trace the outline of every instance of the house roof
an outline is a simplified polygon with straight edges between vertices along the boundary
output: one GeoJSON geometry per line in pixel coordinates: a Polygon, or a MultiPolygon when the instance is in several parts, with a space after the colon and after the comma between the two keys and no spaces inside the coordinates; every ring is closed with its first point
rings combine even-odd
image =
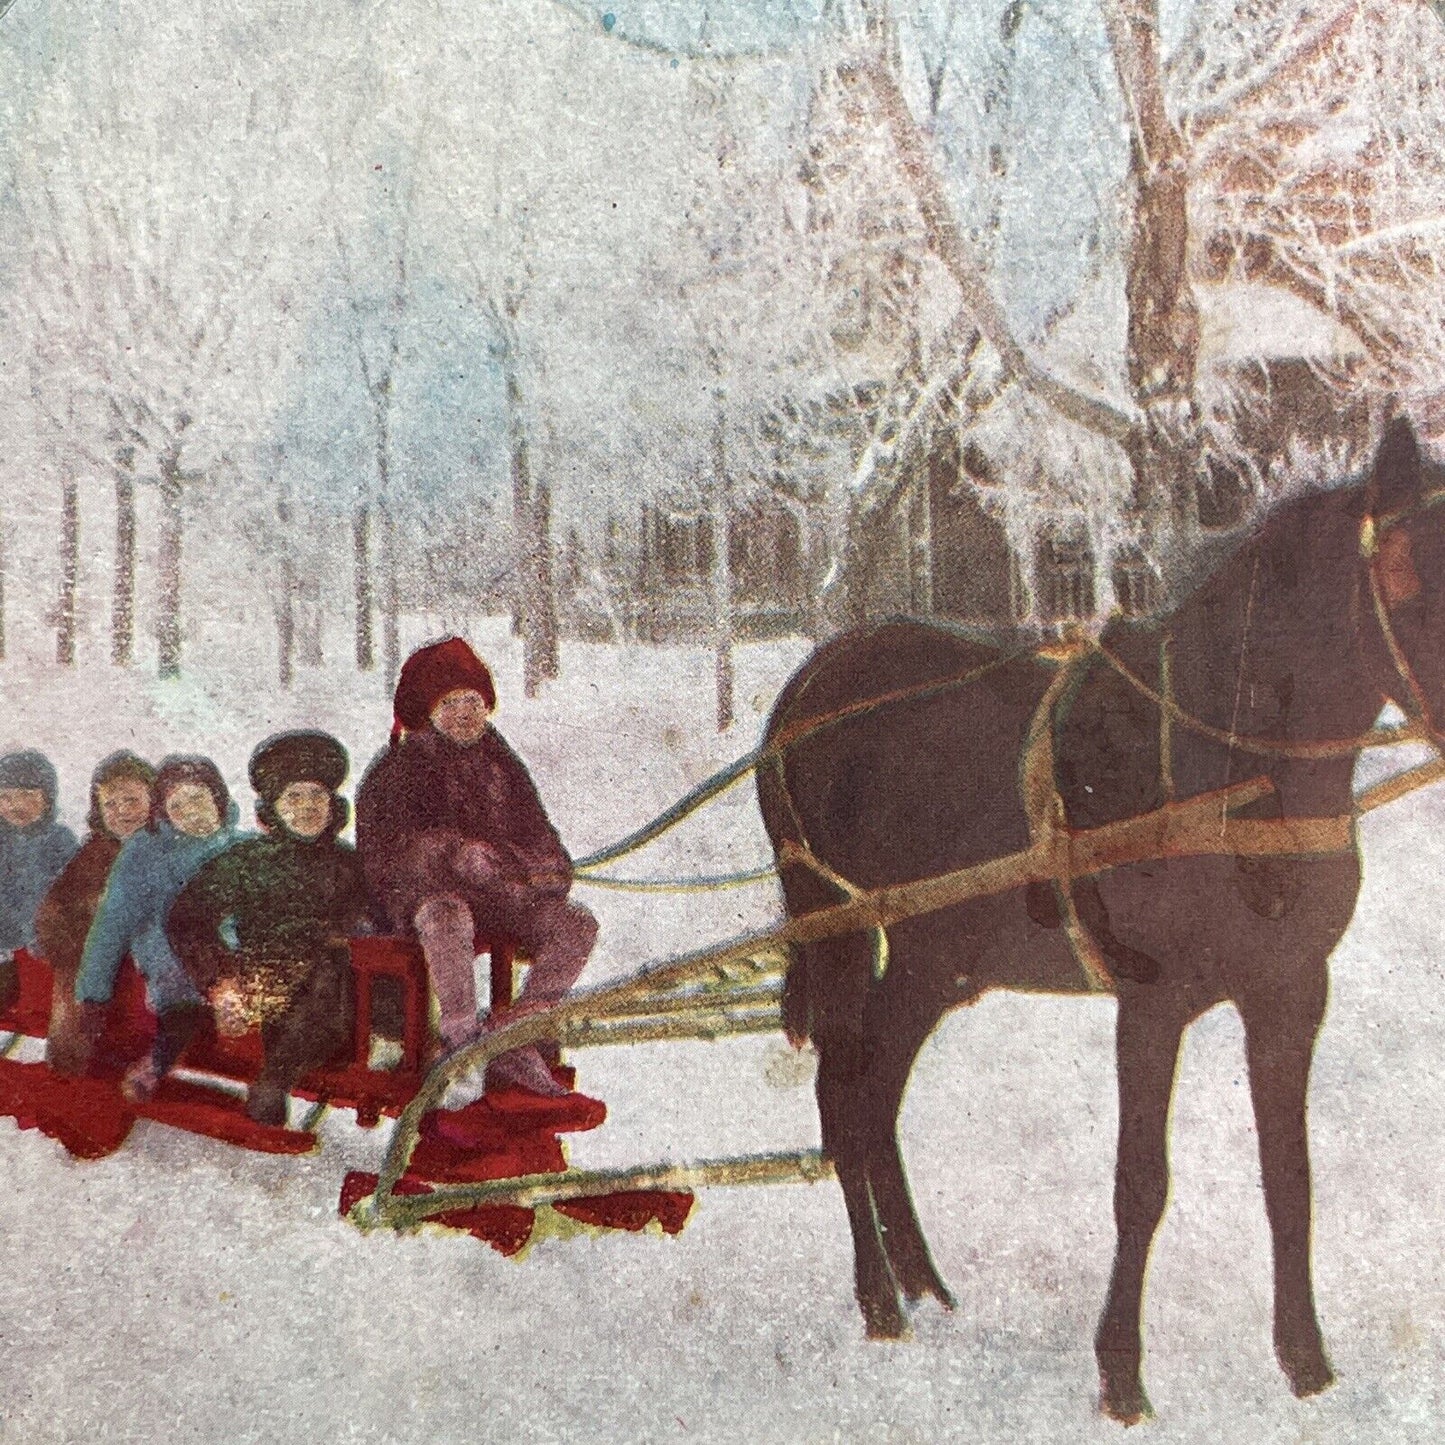
{"type": "Polygon", "coordinates": [[[1194,288],[1200,316],[1200,365],[1229,366],[1250,362],[1291,359],[1338,363],[1366,355],[1361,339],[1351,328],[1288,289],[1261,282],[1237,282],[1218,285],[1198,285],[1194,288]]]}

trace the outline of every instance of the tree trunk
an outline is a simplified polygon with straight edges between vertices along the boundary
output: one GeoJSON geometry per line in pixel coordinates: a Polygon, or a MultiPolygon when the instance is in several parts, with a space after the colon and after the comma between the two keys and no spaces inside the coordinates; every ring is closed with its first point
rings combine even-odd
{"type": "Polygon", "coordinates": [[[370,554],[370,507],[365,501],[357,506],[353,515],[352,534],[355,608],[355,656],[357,668],[363,672],[372,669],[375,664],[373,622],[373,590],[370,554]]]}
{"type": "Polygon", "coordinates": [[[532,505],[529,450],[525,426],[521,413],[521,387],[514,366],[508,364],[506,375],[511,461],[513,546],[513,634],[522,640],[524,695],[535,698],[539,690],[541,679],[533,634],[535,603],[532,557],[535,522],[532,505]]]}
{"type": "Polygon", "coordinates": [[[917,477],[907,504],[907,532],[910,572],[910,610],[915,616],[930,617],[934,614],[933,547],[931,521],[931,500],[928,487],[927,459],[923,458],[915,470],[917,477]]]}
{"type": "Polygon", "coordinates": [[[539,672],[543,679],[554,680],[559,676],[559,623],[554,572],[550,483],[542,479],[535,484],[533,504],[535,588],[538,606],[536,630],[539,672]]]}
{"type": "Polygon", "coordinates": [[[278,680],[281,687],[287,691],[293,686],[296,627],[295,622],[295,565],[288,554],[282,559],[280,596],[277,602],[278,660],[278,680]]]}
{"type": "Polygon", "coordinates": [[[321,589],[315,577],[303,579],[299,574],[294,585],[298,615],[297,631],[300,660],[303,666],[317,668],[324,664],[323,632],[323,609],[321,589]]]}
{"type": "Polygon", "coordinates": [[[710,587],[712,599],[715,665],[716,728],[724,733],[735,719],[735,680],[733,650],[732,583],[730,572],[730,553],[729,484],[726,464],[725,405],[723,394],[718,391],[713,443],[713,513],[710,587]]]}
{"type": "Polygon", "coordinates": [[[159,586],[157,630],[158,654],[158,674],[162,679],[179,676],[182,650],[181,607],[182,551],[184,524],[184,488],[173,464],[162,467],[159,487],[162,510],[162,529],[158,562],[159,586]]]}
{"type": "Polygon", "coordinates": [[[1134,205],[1126,262],[1127,358],[1130,387],[1146,419],[1144,428],[1126,446],[1134,469],[1135,509],[1150,514],[1170,506],[1177,512],[1192,505],[1199,450],[1198,420],[1194,398],[1199,337],[1199,312],[1188,277],[1188,166],[1183,140],[1168,114],[1164,97],[1157,0],[1109,0],[1105,7],[1106,26],[1130,122],[1130,176],[1134,205]]]}
{"type": "Polygon", "coordinates": [[[117,666],[130,666],[133,654],[136,586],[135,559],[137,527],[135,505],[134,479],[123,475],[116,478],[116,521],[115,566],[112,611],[112,663],[117,666]]]}
{"type": "Polygon", "coordinates": [[[274,612],[277,631],[278,655],[278,682],[283,689],[288,690],[293,686],[296,633],[296,571],[290,548],[292,512],[289,502],[283,499],[277,502],[276,510],[283,551],[281,562],[278,594],[274,603],[274,612]]]}
{"type": "Polygon", "coordinates": [[[381,559],[382,580],[383,670],[387,690],[394,690],[401,666],[399,628],[400,600],[395,523],[388,508],[383,505],[381,559]]]}
{"type": "Polygon", "coordinates": [[[74,665],[76,652],[77,600],[79,568],[80,518],[78,484],[68,470],[62,481],[62,501],[60,547],[60,588],[56,612],[56,661],[60,666],[74,665]]]}
{"type": "Polygon", "coordinates": [[[391,366],[374,392],[377,500],[381,523],[380,556],[380,607],[382,618],[382,647],[384,680],[388,691],[394,689],[400,670],[399,614],[400,608],[396,526],[392,506],[390,475],[390,408],[393,395],[391,366]]]}
{"type": "Polygon", "coordinates": [[[536,697],[544,680],[556,677],[558,670],[557,615],[551,582],[550,493],[546,485],[534,483],[531,472],[529,443],[523,414],[520,378],[509,360],[506,371],[512,485],[514,554],[513,631],[522,640],[524,693],[528,697],[536,697]]]}

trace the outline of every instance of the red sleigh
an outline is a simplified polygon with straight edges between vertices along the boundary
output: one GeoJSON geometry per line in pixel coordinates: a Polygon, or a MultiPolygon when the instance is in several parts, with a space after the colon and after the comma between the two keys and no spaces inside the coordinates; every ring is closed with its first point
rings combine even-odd
{"type": "MultiPolygon", "coordinates": [[[[351,1055],[305,1077],[294,1093],[319,1105],[352,1109],[363,1126],[374,1126],[383,1115],[397,1115],[417,1089],[429,1065],[428,982],[421,951],[407,939],[365,936],[350,942],[356,1000],[356,1020],[351,1055]],[[378,1067],[372,1056],[376,986],[380,979],[394,980],[401,1004],[400,1058],[378,1067]]],[[[260,1032],[253,1031],[236,1038],[222,1037],[206,1022],[179,1062],[181,1079],[170,1081],[151,1104],[130,1107],[135,1113],[270,1152],[306,1152],[315,1142],[303,1131],[258,1126],[226,1106],[261,1068],[260,1032]],[[200,1101],[192,1098],[200,1086],[185,1084],[189,1074],[204,1074],[215,1082],[200,1101]],[[202,1102],[217,1115],[196,1116],[189,1105],[202,1102]],[[238,1116],[235,1125],[224,1121],[232,1111],[238,1116]]],[[[115,1079],[126,1063],[145,1052],[154,1034],[154,1021],[145,1003],[143,982],[127,960],[118,979],[114,1000],[91,1074],[98,1079],[115,1079]]],[[[43,1039],[48,1029],[54,983],[47,963],[22,951],[17,955],[20,989],[17,1005],[0,1019],[0,1031],[43,1039]]],[[[513,999],[515,958],[511,945],[479,938],[477,950],[490,958],[493,1009],[505,1008],[513,999]]]]}
{"type": "MultiPolygon", "coordinates": [[[[364,1128],[400,1113],[421,1087],[437,1049],[428,1021],[430,994],[424,959],[414,942],[393,937],[365,937],[350,941],[357,1018],[350,1054],[304,1077],[292,1094],[313,1104],[300,1128],[261,1125],[245,1115],[245,1087],[258,1073],[263,1058],[259,1031],[227,1039],[206,1022],[152,1100],[140,1105],[124,1099],[118,1085],[126,1065],[150,1048],[155,1021],[146,1006],[143,981],[128,961],[121,970],[107,1022],[85,1077],[67,1077],[40,1063],[0,1057],[0,1114],[53,1137],[77,1158],[99,1158],[118,1149],[141,1117],[255,1151],[301,1155],[316,1149],[315,1127],[329,1108],[349,1109],[364,1128]],[[379,981],[392,980],[400,1000],[400,1039],[374,1051],[379,981]]],[[[400,1192],[424,1192],[436,1185],[509,1178],[566,1169],[560,1134],[598,1127],[607,1115],[602,1102],[577,1093],[554,1099],[503,1088],[460,1110],[428,1116],[400,1192]]],[[[688,1192],[636,1191],[557,1205],[582,1223],[636,1230],[655,1220],[670,1234],[680,1230],[694,1202],[688,1192]]],[[[10,1034],[9,1053],[25,1038],[44,1039],[51,1014],[53,977],[48,964],[23,951],[17,954],[20,989],[16,1004],[0,1018],[0,1034],[10,1034]]],[[[532,1234],[534,1211],[508,1206],[489,1206],[443,1215],[438,1222],[473,1233],[506,1254],[520,1250],[532,1234]]],[[[514,998],[515,954],[509,942],[478,938],[478,952],[490,958],[492,1012],[504,1011],[514,998]]],[[[341,1186],[341,1211],[375,1186],[374,1176],[352,1172],[341,1186]]],[[[570,1088],[574,1081],[572,1069],[557,1067],[554,1074],[570,1088]]]]}

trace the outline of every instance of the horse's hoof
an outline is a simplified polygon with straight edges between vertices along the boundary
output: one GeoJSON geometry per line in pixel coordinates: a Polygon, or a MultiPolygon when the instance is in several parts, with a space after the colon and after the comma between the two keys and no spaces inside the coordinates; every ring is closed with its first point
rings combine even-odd
{"type": "Polygon", "coordinates": [[[1293,1393],[1297,1398],[1304,1399],[1320,1394],[1335,1383],[1335,1375],[1323,1352],[1314,1350],[1293,1352],[1278,1350],[1278,1356],[1293,1393]]]}
{"type": "Polygon", "coordinates": [[[1106,1387],[1101,1391],[1100,1404],[1101,1413],[1126,1427],[1142,1423],[1153,1416],[1153,1409],[1142,1387],[1114,1388],[1106,1387]]]}
{"type": "Polygon", "coordinates": [[[1117,1371],[1101,1370],[1099,1409],[1104,1415],[1127,1427],[1153,1417],[1153,1409],[1144,1390],[1138,1369],[1123,1368],[1117,1371]]]}
{"type": "Polygon", "coordinates": [[[952,1292],[939,1280],[934,1280],[916,1293],[910,1293],[908,1297],[912,1303],[919,1303],[926,1297],[932,1296],[947,1312],[953,1312],[956,1308],[956,1299],[952,1292]]]}
{"type": "Polygon", "coordinates": [[[900,1281],[905,1298],[909,1305],[915,1305],[931,1295],[946,1311],[952,1312],[956,1307],[956,1299],[941,1278],[932,1269],[926,1269],[914,1277],[900,1281]]]}
{"type": "Polygon", "coordinates": [[[912,1338],[911,1328],[895,1301],[891,1306],[863,1306],[866,1337],[872,1341],[906,1341],[912,1338]]]}

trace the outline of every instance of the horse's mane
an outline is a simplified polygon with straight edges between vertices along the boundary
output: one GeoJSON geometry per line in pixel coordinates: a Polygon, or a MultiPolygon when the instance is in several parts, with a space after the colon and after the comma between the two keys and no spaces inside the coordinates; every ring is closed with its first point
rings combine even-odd
{"type": "Polygon", "coordinates": [[[1174,616],[1229,565],[1252,548],[1266,546],[1278,536],[1304,533],[1319,516],[1346,510],[1353,516],[1371,479],[1370,473],[1363,473],[1342,483],[1295,493],[1252,517],[1251,525],[1208,536],[1189,551],[1188,556],[1176,558],[1174,574],[1165,605],[1144,615],[1128,618],[1116,616],[1107,623],[1107,632],[1153,631],[1174,616]]]}

